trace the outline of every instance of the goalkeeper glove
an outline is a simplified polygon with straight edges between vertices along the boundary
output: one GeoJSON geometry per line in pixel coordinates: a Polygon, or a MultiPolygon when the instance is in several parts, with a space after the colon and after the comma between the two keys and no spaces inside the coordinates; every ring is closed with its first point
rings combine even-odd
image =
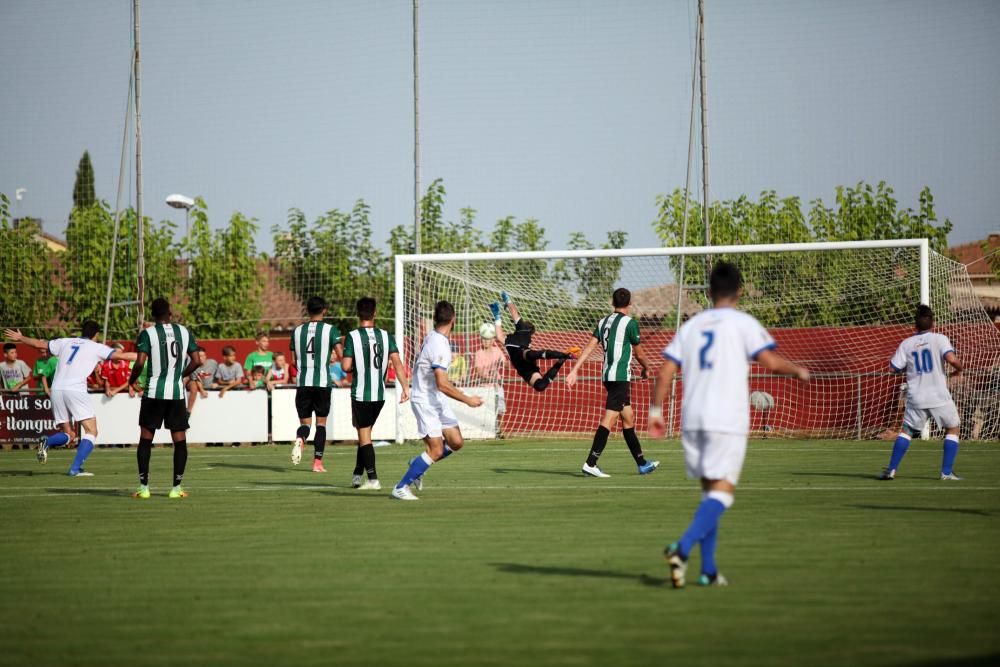
{"type": "Polygon", "coordinates": [[[489,304],[489,308],[493,316],[495,322],[501,322],[500,305],[497,301],[489,304]]]}
{"type": "Polygon", "coordinates": [[[510,298],[509,294],[502,290],[501,295],[501,299],[505,307],[509,307],[512,302],[511,298],[510,298]]]}

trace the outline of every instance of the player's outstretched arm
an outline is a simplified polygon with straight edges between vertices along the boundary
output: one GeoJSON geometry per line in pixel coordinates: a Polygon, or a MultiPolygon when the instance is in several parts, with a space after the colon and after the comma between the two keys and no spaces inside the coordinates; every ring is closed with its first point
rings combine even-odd
{"type": "Polygon", "coordinates": [[[578,379],[578,371],[593,352],[598,344],[598,340],[592,337],[584,348],[579,354],[572,368],[566,378],[566,383],[568,387],[573,387],[576,383],[578,379]]]}
{"type": "Polygon", "coordinates": [[[434,376],[439,391],[449,397],[459,401],[471,407],[480,407],[483,403],[482,397],[477,396],[470,396],[465,394],[455,387],[450,381],[445,370],[440,368],[435,368],[434,376]]]}
{"type": "Polygon", "coordinates": [[[390,355],[390,361],[395,371],[397,385],[401,387],[400,403],[407,401],[410,397],[409,382],[405,370],[398,352],[392,352],[390,355]]]}
{"type": "Polygon", "coordinates": [[[4,333],[5,338],[9,340],[20,342],[40,350],[46,350],[49,342],[46,340],[32,338],[25,336],[18,330],[6,329],[4,333]]]}
{"type": "Polygon", "coordinates": [[[759,353],[755,361],[775,373],[793,376],[804,382],[808,382],[810,378],[810,373],[808,369],[797,365],[776,353],[771,350],[766,350],[759,353]]]}
{"type": "Polygon", "coordinates": [[[109,358],[110,360],[119,361],[117,360],[132,361],[137,361],[137,352],[128,352],[117,350],[116,349],[109,358]]]}
{"type": "Polygon", "coordinates": [[[663,437],[666,433],[666,423],[662,414],[662,406],[668,391],[679,368],[676,362],[667,358],[659,371],[653,388],[649,410],[649,424],[648,429],[650,436],[656,438],[663,437]]]}
{"type": "Polygon", "coordinates": [[[964,369],[964,366],[954,351],[951,351],[944,355],[944,360],[955,369],[955,375],[962,373],[964,369]]]}

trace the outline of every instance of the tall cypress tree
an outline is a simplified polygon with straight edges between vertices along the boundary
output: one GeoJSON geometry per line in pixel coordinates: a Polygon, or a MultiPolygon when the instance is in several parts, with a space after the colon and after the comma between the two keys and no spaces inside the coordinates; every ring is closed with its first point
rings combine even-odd
{"type": "Polygon", "coordinates": [[[73,191],[73,202],[74,208],[88,208],[96,203],[96,198],[94,182],[94,173],[89,153],[86,149],[80,160],[76,173],[76,178],[73,191]]]}

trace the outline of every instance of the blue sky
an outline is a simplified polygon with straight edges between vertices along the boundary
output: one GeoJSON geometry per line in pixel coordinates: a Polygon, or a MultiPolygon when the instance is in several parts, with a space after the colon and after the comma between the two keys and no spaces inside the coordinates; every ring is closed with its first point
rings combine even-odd
{"type": "MultiPolygon", "coordinates": [[[[684,185],[695,2],[492,1],[422,0],[421,21],[423,181],[444,178],[451,219],[463,205],[475,207],[484,230],[505,215],[539,218],[555,249],[576,229],[599,241],[609,229],[626,229],[631,247],[659,245],[651,229],[656,195],[684,185]]],[[[913,207],[920,187],[930,185],[941,216],[953,220],[952,243],[976,240],[999,228],[995,196],[1000,170],[1000,2],[781,2],[708,0],[709,143],[712,196],[728,198],[773,187],[781,194],[832,201],[835,185],[884,179],[913,207]]],[[[301,207],[309,217],[367,199],[380,240],[393,225],[412,222],[411,9],[410,1],[146,2],[142,6],[144,185],[147,215],[183,223],[183,216],[162,203],[170,192],[205,196],[215,225],[237,210],[259,219],[263,230],[284,222],[289,206],[301,207]]],[[[98,196],[114,202],[127,89],[131,32],[130,1],[4,0],[0,5],[0,192],[28,191],[13,213],[40,217],[58,234],[69,211],[76,163],[86,148],[95,162],[98,196]]]]}

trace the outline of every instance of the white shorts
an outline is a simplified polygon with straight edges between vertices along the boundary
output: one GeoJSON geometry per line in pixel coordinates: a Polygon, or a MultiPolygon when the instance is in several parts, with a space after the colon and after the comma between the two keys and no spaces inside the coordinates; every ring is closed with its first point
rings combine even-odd
{"type": "Polygon", "coordinates": [[[411,408],[416,418],[418,433],[421,438],[426,437],[439,438],[443,437],[442,429],[458,427],[458,420],[447,403],[420,403],[411,401],[411,408]]]}
{"type": "Polygon", "coordinates": [[[907,403],[905,410],[903,422],[904,426],[918,432],[922,431],[929,418],[933,418],[940,428],[954,428],[960,426],[960,418],[953,400],[944,405],[930,408],[918,408],[907,403]]]}
{"type": "Polygon", "coordinates": [[[68,423],[72,420],[79,421],[95,417],[95,412],[89,396],[86,392],[52,389],[50,398],[55,424],[68,423]]]}
{"type": "Polygon", "coordinates": [[[496,385],[496,413],[499,415],[503,415],[506,411],[506,405],[504,391],[502,385],[496,385]]]}
{"type": "Polygon", "coordinates": [[[683,447],[688,478],[694,479],[725,480],[734,485],[738,483],[747,448],[747,435],[704,431],[683,431],[681,440],[683,447]]]}

